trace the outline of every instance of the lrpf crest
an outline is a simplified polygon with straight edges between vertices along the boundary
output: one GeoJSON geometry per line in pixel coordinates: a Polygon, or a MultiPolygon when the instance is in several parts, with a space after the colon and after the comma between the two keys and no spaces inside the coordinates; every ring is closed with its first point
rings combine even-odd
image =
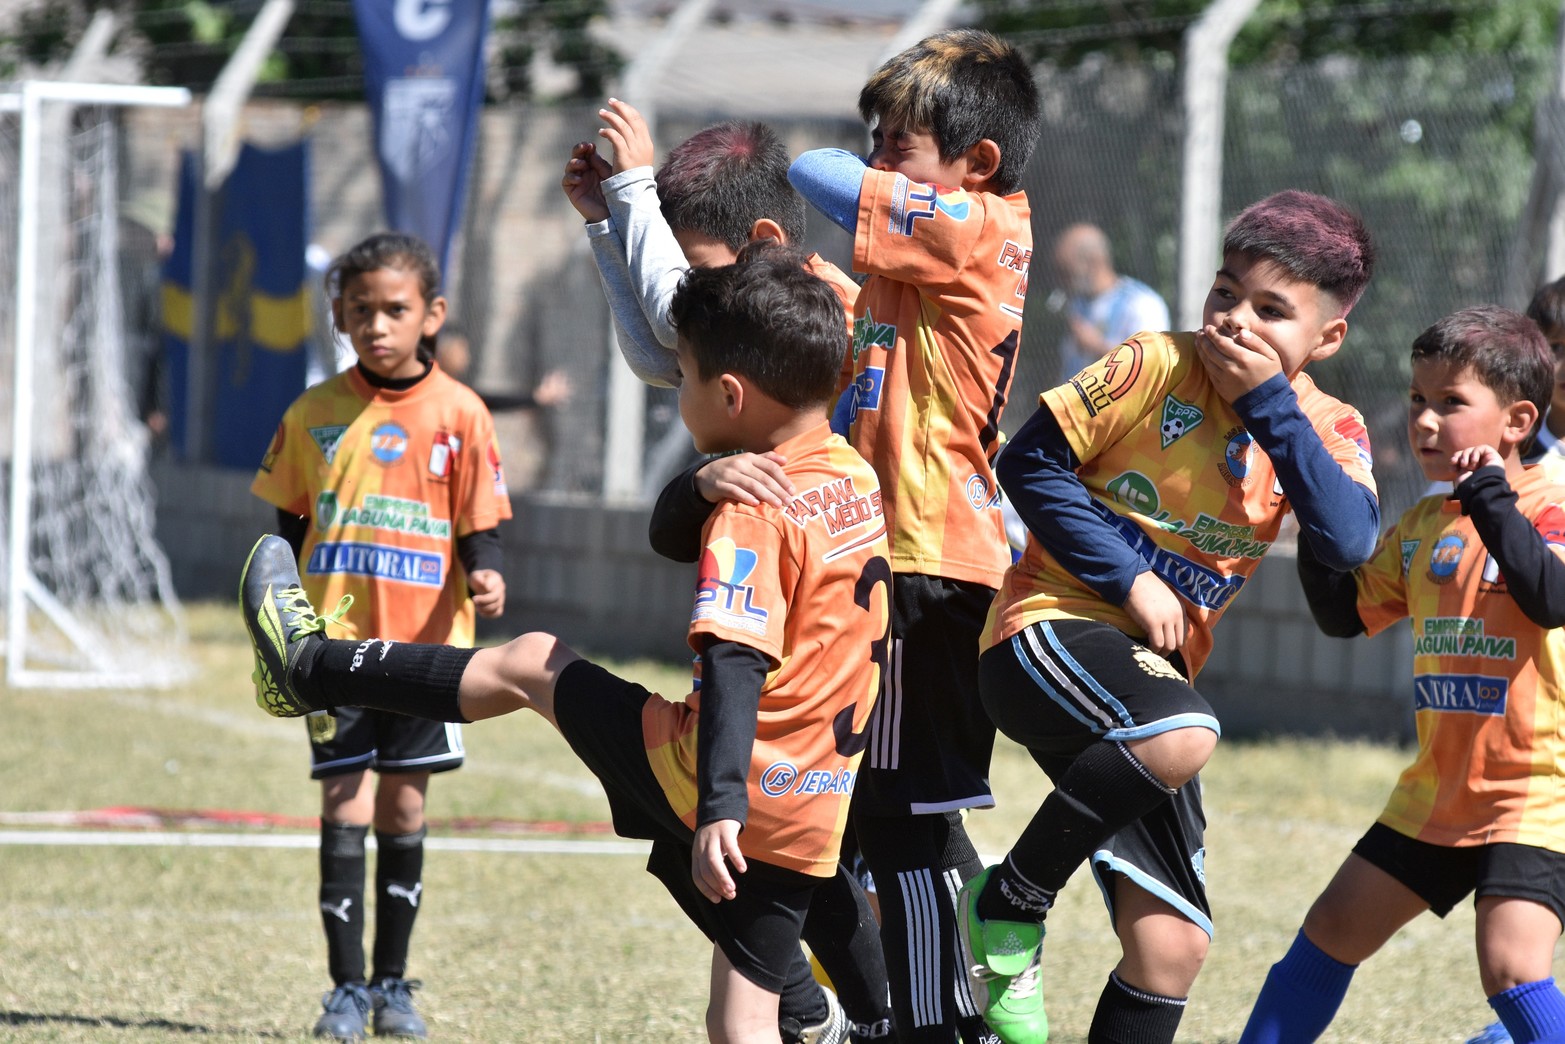
{"type": "Polygon", "coordinates": [[[1164,398],[1160,427],[1161,445],[1164,450],[1199,424],[1204,418],[1203,412],[1195,406],[1176,399],[1171,395],[1164,398]]]}

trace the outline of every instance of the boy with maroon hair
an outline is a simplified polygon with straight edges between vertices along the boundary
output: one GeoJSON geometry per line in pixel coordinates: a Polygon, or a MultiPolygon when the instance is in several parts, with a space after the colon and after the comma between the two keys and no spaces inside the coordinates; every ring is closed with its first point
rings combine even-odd
{"type": "Polygon", "coordinates": [[[998,729],[1028,749],[1056,785],[1001,864],[986,869],[962,891],[961,924],[975,986],[989,991],[988,1022],[1007,1043],[1042,1041],[1030,1014],[1042,1010],[1040,963],[1044,918],[1074,869],[1090,859],[1124,951],[1101,996],[1088,1040],[1172,1041],[1191,986],[1206,955],[1212,928],[1204,881],[1204,821],[1198,774],[1217,744],[1219,721],[1192,684],[1211,648],[1211,629],[1277,536],[1285,513],[1295,513],[1304,543],[1333,568],[1350,569],[1367,559],[1378,536],[1379,514],[1362,419],[1354,409],[1317,389],[1302,368],[1339,350],[1347,330],[1346,318],[1370,277],[1374,257],[1366,229],[1354,215],[1328,198],[1288,190],[1243,210],[1225,232],[1223,260],[1205,304],[1203,328],[1193,333],[1142,333],[1049,392],[999,460],[999,481],[1029,529],[1026,551],[1007,576],[989,615],[980,662],[980,695],[998,729]]]}

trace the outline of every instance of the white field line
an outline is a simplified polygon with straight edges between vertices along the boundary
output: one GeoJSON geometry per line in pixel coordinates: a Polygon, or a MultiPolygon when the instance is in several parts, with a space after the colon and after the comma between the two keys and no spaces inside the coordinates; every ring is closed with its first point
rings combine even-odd
{"type": "MultiPolygon", "coordinates": [[[[261,834],[201,832],[70,830],[0,830],[0,846],[51,846],[232,848],[293,849],[316,849],[319,845],[319,834],[261,834]]],[[[649,846],[645,841],[615,840],[465,838],[430,837],[424,843],[429,850],[480,853],[584,856],[627,855],[646,856],[649,846]]],[[[367,848],[374,849],[375,842],[373,836],[367,839],[367,848]]]]}

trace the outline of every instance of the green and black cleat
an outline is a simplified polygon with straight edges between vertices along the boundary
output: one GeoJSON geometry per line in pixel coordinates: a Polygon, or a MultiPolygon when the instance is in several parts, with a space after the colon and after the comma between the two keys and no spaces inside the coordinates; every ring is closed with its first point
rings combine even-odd
{"type": "Polygon", "coordinates": [[[326,623],[339,621],[352,603],[352,596],[345,596],[328,616],[318,616],[301,586],[293,550],[284,538],[266,534],[256,543],[244,567],[239,591],[240,603],[254,651],[256,704],[275,717],[298,717],[320,709],[301,698],[294,685],[296,669],[313,643],[323,640],[326,623]]]}

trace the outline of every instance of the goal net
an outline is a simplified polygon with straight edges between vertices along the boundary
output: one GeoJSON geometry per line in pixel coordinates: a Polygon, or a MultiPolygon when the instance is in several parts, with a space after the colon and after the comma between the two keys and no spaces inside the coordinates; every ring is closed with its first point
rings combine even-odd
{"type": "Polygon", "coordinates": [[[148,440],[131,397],[127,327],[121,292],[117,110],[130,104],[182,104],[183,91],[29,82],[0,95],[0,404],[0,461],[6,488],[0,503],[0,555],[6,682],[13,687],[166,686],[190,674],[185,625],[165,554],[155,539],[154,497],[147,469],[148,440]]]}

